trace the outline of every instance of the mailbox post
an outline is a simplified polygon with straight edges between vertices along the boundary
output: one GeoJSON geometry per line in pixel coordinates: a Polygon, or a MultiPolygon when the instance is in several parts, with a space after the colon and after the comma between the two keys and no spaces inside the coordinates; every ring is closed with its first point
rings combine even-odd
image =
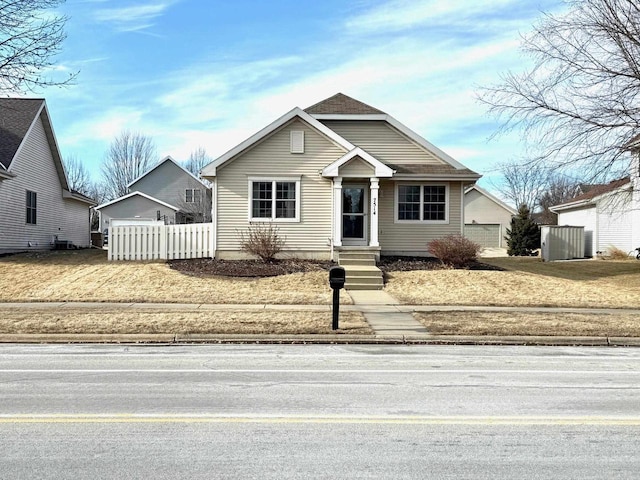
{"type": "Polygon", "coordinates": [[[329,280],[330,286],[333,290],[333,318],[332,329],[336,331],[339,327],[338,325],[339,319],[339,292],[344,286],[346,278],[346,273],[344,268],[339,266],[330,267],[329,274],[329,280]]]}

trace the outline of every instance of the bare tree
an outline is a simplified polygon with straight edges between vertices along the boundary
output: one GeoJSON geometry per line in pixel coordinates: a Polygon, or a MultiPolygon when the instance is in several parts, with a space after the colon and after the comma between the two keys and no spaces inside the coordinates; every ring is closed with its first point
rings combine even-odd
{"type": "Polygon", "coordinates": [[[70,189],[86,196],[90,196],[93,186],[90,175],[84,164],[73,155],[69,155],[63,159],[63,162],[70,189]]]}
{"type": "Polygon", "coordinates": [[[211,190],[203,185],[201,190],[195,190],[190,202],[187,202],[185,198],[178,202],[176,206],[180,209],[176,218],[178,223],[206,223],[211,222],[212,197],[211,190]]]}
{"type": "Polygon", "coordinates": [[[640,131],[640,4],[640,0],[566,0],[570,10],[561,15],[544,15],[531,33],[523,37],[521,49],[533,60],[533,67],[522,73],[506,73],[499,85],[484,88],[479,96],[503,122],[502,131],[520,129],[527,144],[530,163],[543,163],[553,168],[577,171],[592,180],[617,175],[628,167],[628,155],[621,147],[640,131]]]}
{"type": "Polygon", "coordinates": [[[576,179],[559,174],[550,173],[547,179],[547,185],[546,189],[538,199],[537,204],[541,211],[538,221],[540,224],[553,225],[557,224],[557,214],[550,211],[550,207],[564,203],[569,201],[581,193],[581,182],[577,181],[576,179]]]}
{"type": "Polygon", "coordinates": [[[78,74],[72,73],[59,80],[45,74],[53,65],[53,58],[60,52],[62,44],[66,36],[64,29],[67,17],[53,14],[46,11],[62,4],[65,0],[0,0],[0,93],[5,94],[36,90],[41,87],[66,85],[78,74]]]}
{"type": "Polygon", "coordinates": [[[505,199],[509,201],[517,208],[523,204],[532,210],[537,206],[538,200],[547,188],[548,171],[544,166],[539,164],[533,165],[520,164],[515,162],[506,162],[498,165],[497,169],[502,175],[502,183],[492,185],[502,194],[505,199]]]}
{"type": "Polygon", "coordinates": [[[102,173],[107,199],[117,198],[128,193],[127,185],[144,173],[157,162],[155,146],[151,138],[138,133],[133,133],[129,131],[124,131],[112,141],[102,165],[102,173]]]}
{"type": "Polygon", "coordinates": [[[198,147],[196,150],[192,151],[188,160],[184,164],[185,169],[187,170],[195,176],[199,178],[199,173],[203,167],[210,163],[213,160],[208,155],[204,147],[198,147]]]}

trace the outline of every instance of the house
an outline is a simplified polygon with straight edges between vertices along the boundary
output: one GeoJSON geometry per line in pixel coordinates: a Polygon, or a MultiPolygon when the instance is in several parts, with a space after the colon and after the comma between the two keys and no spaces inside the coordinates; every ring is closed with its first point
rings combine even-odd
{"type": "Polygon", "coordinates": [[[0,98],[0,204],[2,208],[0,215],[0,253],[49,249],[58,246],[90,247],[90,208],[92,200],[70,189],[45,99],[11,98],[0,98]]]}
{"type": "Polygon", "coordinates": [[[486,248],[502,248],[506,246],[505,237],[513,216],[517,215],[517,211],[477,185],[473,185],[465,190],[464,199],[464,236],[486,248]]]}
{"type": "Polygon", "coordinates": [[[558,215],[558,225],[583,226],[585,241],[585,256],[590,257],[599,252],[607,252],[612,246],[626,252],[633,252],[634,248],[639,246],[640,237],[633,231],[640,226],[640,211],[635,207],[637,192],[634,192],[632,178],[626,177],[604,184],[591,186],[582,194],[565,203],[553,206],[549,209],[558,215]]]}
{"type": "Polygon", "coordinates": [[[381,255],[428,255],[427,242],[451,234],[462,234],[464,228],[463,191],[480,177],[390,115],[343,94],[339,93],[304,110],[296,107],[203,168],[200,175],[213,184],[212,220],[214,226],[213,241],[216,258],[230,259],[246,257],[240,246],[239,234],[255,224],[272,223],[285,240],[284,254],[310,258],[333,258],[343,263],[349,255],[356,255],[355,263],[368,263],[381,255]]]}
{"type": "Polygon", "coordinates": [[[196,223],[210,220],[211,200],[211,189],[203,182],[180,165],[172,157],[167,156],[156,165],[126,186],[130,193],[96,207],[100,214],[100,230],[105,232],[113,219],[128,220],[130,224],[140,224],[141,220],[161,222],[165,224],[173,224],[196,223]]]}

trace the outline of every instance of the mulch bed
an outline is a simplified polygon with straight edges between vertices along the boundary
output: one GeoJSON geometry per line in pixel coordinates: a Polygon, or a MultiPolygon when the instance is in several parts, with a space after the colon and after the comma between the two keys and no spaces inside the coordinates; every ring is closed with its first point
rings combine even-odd
{"type": "MultiPolygon", "coordinates": [[[[260,260],[218,260],[206,259],[174,260],[168,262],[169,267],[186,275],[199,276],[209,276],[213,275],[235,277],[266,277],[314,271],[328,271],[330,267],[336,265],[334,262],[297,259],[284,259],[271,262],[264,262],[260,260]]],[[[452,268],[442,264],[438,259],[425,257],[382,256],[378,266],[385,274],[396,271],[429,270],[452,268]]],[[[475,262],[466,268],[472,270],[503,270],[503,269],[479,262],[475,262]]]]}
{"type": "MultiPolygon", "coordinates": [[[[432,257],[391,256],[381,256],[378,266],[385,274],[397,271],[430,270],[449,269],[453,267],[451,267],[442,263],[439,259],[432,257]]],[[[470,270],[484,270],[503,271],[503,268],[476,261],[468,265],[465,269],[470,270]]]]}
{"type": "Polygon", "coordinates": [[[184,274],[196,276],[205,276],[214,275],[236,277],[266,277],[313,271],[328,271],[335,263],[328,261],[319,261],[295,259],[286,259],[269,262],[264,262],[260,260],[218,260],[203,258],[205,259],[175,260],[168,262],[169,267],[184,274]]]}

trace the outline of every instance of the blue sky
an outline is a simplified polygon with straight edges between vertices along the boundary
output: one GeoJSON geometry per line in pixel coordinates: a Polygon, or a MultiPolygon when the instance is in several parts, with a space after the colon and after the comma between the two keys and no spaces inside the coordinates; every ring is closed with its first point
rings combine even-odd
{"type": "Polygon", "coordinates": [[[516,133],[489,140],[498,125],[475,98],[478,86],[498,82],[500,72],[519,70],[527,63],[518,50],[520,34],[528,32],[542,11],[553,12],[563,8],[561,0],[497,0],[478,2],[467,0],[327,0],[320,1],[112,0],[68,0],[59,10],[70,17],[67,26],[68,37],[58,58],[56,71],[80,71],[75,84],[63,89],[51,88],[39,93],[46,98],[63,156],[75,155],[98,177],[109,143],[125,128],[153,137],[160,158],[169,155],[182,162],[198,147],[204,147],[213,159],[296,106],[304,108],[341,91],[390,114],[470,168],[486,176],[479,184],[492,189],[489,180],[496,162],[516,157],[523,152],[516,133]]]}

